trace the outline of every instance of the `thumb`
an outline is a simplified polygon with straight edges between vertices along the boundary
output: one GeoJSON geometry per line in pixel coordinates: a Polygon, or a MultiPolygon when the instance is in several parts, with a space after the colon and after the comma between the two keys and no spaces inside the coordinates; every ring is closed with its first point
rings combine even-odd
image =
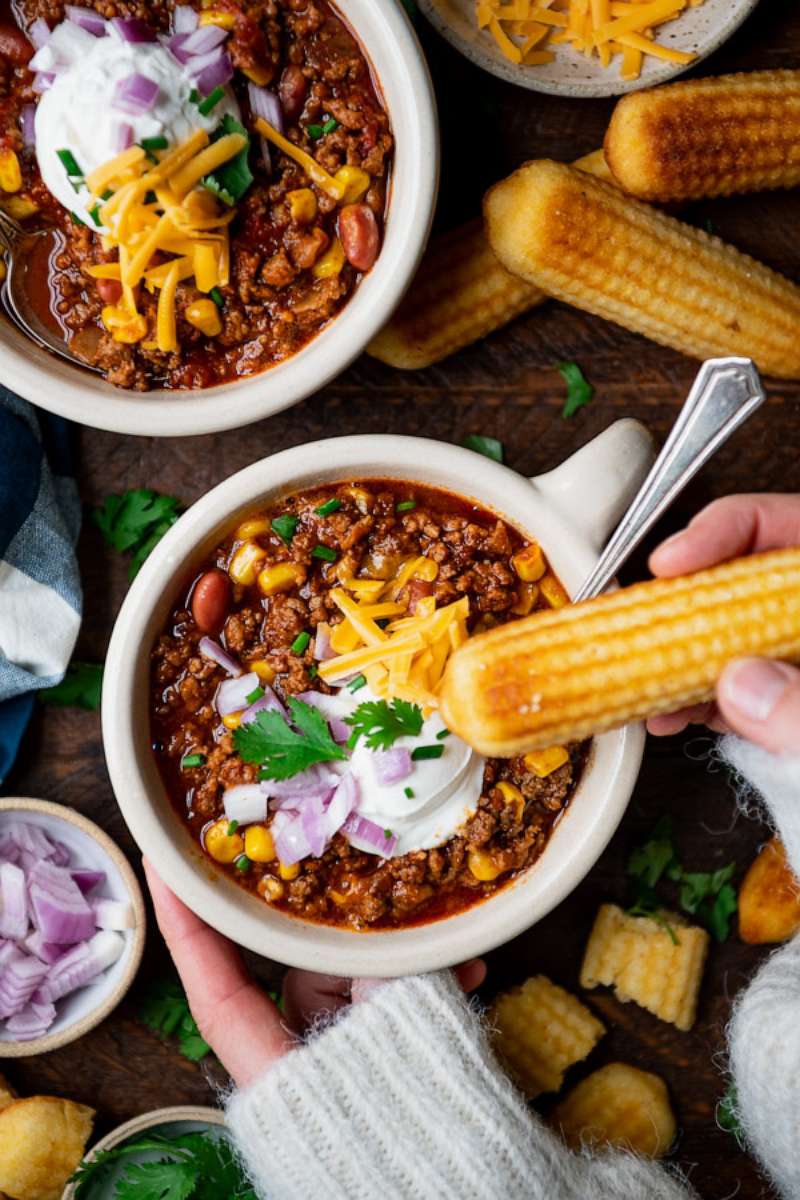
{"type": "Polygon", "coordinates": [[[775,753],[800,753],[800,671],[784,663],[755,658],[744,658],[729,664],[721,676],[717,690],[718,704],[724,718],[734,731],[743,737],[775,753]]]}

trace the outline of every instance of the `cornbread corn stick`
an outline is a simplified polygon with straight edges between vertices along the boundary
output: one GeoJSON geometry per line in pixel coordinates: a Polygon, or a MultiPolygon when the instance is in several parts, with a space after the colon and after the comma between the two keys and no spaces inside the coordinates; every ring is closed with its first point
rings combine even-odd
{"type": "Polygon", "coordinates": [[[709,942],[707,931],[688,924],[678,915],[667,911],[657,914],[658,918],[630,916],[615,904],[600,906],[586,949],[580,977],[581,986],[590,989],[601,985],[613,987],[618,1000],[625,1002],[633,1001],[660,1019],[684,1031],[691,1029],[695,1019],[698,995],[709,942]]]}
{"type": "Polygon", "coordinates": [[[630,94],[618,102],[605,138],[605,153],[614,178],[624,191],[645,200],[666,202],[769,189],[795,187],[800,181],[800,70],[774,70],[682,82],[630,94]]]}
{"type": "Polygon", "coordinates": [[[676,1122],[664,1081],[656,1075],[622,1063],[611,1063],[592,1073],[573,1088],[552,1112],[550,1119],[552,1125],[561,1132],[568,1145],[576,1151],[585,1146],[610,1145],[652,1158],[661,1158],[666,1154],[675,1138],[676,1122]]]}
{"type": "MultiPolygon", "coordinates": [[[[487,241],[482,222],[478,219],[432,239],[410,289],[389,323],[378,334],[367,348],[369,354],[393,367],[401,369],[419,369],[432,365],[492,332],[546,299],[544,293],[510,273],[499,263],[487,241]]],[[[600,149],[576,161],[575,166],[586,172],[611,179],[603,153],[600,149]]]]}
{"type": "Polygon", "coordinates": [[[0,1073],[0,1111],[9,1106],[16,1098],[16,1094],[11,1088],[7,1080],[0,1073]]]}
{"type": "Polygon", "coordinates": [[[528,978],[520,987],[498,997],[490,1013],[490,1020],[495,1030],[493,1041],[496,1050],[523,1091],[531,1098],[543,1093],[560,1090],[567,1069],[587,1056],[605,1032],[604,1025],[575,997],[542,975],[528,978]]]}
{"type": "Polygon", "coordinates": [[[789,866],[784,846],[776,837],[765,845],[749,868],[740,888],[738,902],[740,938],[748,944],[764,944],[777,943],[790,939],[800,928],[800,884],[789,866]]]}
{"type": "Polygon", "coordinates": [[[613,186],[559,163],[543,160],[527,164],[488,192],[484,205],[489,240],[501,263],[511,272],[556,297],[699,359],[733,354],[751,357],[764,372],[784,378],[800,378],[800,287],[705,232],[689,226],[623,194],[613,186]]]}
{"type": "Polygon", "coordinates": [[[800,547],[735,560],[692,575],[651,581],[556,610],[537,613],[471,638],[450,658],[441,689],[441,712],[446,725],[479,751],[490,756],[512,756],[555,745],[564,745],[627,723],[708,700],[726,663],[740,656],[753,655],[800,662],[800,547]]]}

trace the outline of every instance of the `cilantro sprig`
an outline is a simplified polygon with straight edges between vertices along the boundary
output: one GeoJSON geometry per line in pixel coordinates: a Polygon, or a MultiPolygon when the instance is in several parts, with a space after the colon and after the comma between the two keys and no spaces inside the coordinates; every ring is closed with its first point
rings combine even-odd
{"type": "Polygon", "coordinates": [[[73,661],[68,667],[63,680],[53,687],[39,691],[39,699],[44,703],[60,707],[77,707],[89,710],[96,710],[100,707],[103,672],[103,666],[99,664],[73,661]]]}
{"type": "Polygon", "coordinates": [[[574,362],[562,362],[557,368],[567,385],[567,398],[562,411],[562,418],[569,419],[582,407],[590,402],[594,394],[594,388],[586,379],[580,366],[574,362]]]}
{"type": "Polygon", "coordinates": [[[110,1150],[98,1152],[79,1166],[70,1181],[75,1185],[76,1200],[85,1200],[110,1180],[112,1170],[124,1164],[114,1182],[113,1200],[221,1200],[256,1200],[255,1192],[243,1174],[228,1138],[224,1135],[207,1131],[194,1131],[177,1137],[156,1134],[128,1141],[110,1150]],[[146,1161],[129,1161],[143,1154],[149,1155],[146,1161]]]}
{"type": "Polygon", "coordinates": [[[242,760],[261,766],[259,775],[262,780],[285,780],[320,762],[347,759],[346,751],[334,741],[327,722],[319,710],[292,696],[288,701],[291,723],[277,710],[260,711],[253,721],[239,727],[234,733],[235,747],[242,760]]]}
{"type": "Polygon", "coordinates": [[[744,1135],[738,1113],[738,1097],[735,1085],[731,1083],[719,1102],[716,1113],[717,1123],[719,1128],[735,1137],[741,1149],[744,1149],[745,1142],[744,1135]]]}
{"type": "Polygon", "coordinates": [[[151,489],[133,489],[120,494],[109,494],[100,506],[92,511],[92,520],[99,529],[108,545],[121,553],[131,554],[129,577],[133,579],[152,550],[178,518],[181,511],[180,502],[173,496],[165,495],[151,489]]]}
{"type": "Polygon", "coordinates": [[[504,448],[502,442],[495,438],[482,435],[473,434],[467,436],[462,443],[464,447],[502,464],[504,457],[504,448]]]}
{"type": "Polygon", "coordinates": [[[355,746],[360,737],[364,737],[367,748],[373,750],[384,750],[390,748],[396,740],[404,736],[419,736],[423,725],[423,714],[421,708],[413,703],[399,699],[389,700],[364,701],[356,709],[345,721],[353,730],[348,745],[355,746]]]}
{"type": "Polygon", "coordinates": [[[199,1062],[210,1053],[210,1047],[201,1036],[190,1010],[186,996],[179,982],[170,976],[158,980],[151,986],[140,1009],[139,1018],[144,1025],[164,1037],[177,1036],[179,1052],[191,1062],[199,1062]]]}

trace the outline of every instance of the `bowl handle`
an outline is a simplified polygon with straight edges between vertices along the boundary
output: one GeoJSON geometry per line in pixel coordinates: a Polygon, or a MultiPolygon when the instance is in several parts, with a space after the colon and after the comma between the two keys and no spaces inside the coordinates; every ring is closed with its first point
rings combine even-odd
{"type": "Polygon", "coordinates": [[[629,505],[653,463],[655,455],[653,439],[646,427],[637,420],[628,418],[617,421],[553,470],[530,480],[548,504],[558,510],[567,523],[583,535],[598,554],[629,505]]]}

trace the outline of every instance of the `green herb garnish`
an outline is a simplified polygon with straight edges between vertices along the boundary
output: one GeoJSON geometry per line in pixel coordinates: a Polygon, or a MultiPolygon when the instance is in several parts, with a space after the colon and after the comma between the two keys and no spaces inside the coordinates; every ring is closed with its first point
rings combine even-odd
{"type": "Polygon", "coordinates": [[[347,685],[348,690],[354,693],[367,685],[367,679],[363,674],[359,674],[352,679],[347,685]]]}
{"type": "Polygon", "coordinates": [[[185,994],[179,982],[175,979],[168,977],[156,981],[151,987],[139,1012],[139,1017],[143,1024],[164,1037],[177,1036],[180,1053],[190,1061],[199,1062],[210,1053],[210,1047],[200,1035],[198,1028],[191,1014],[185,994]]]}
{"type": "Polygon", "coordinates": [[[149,489],[139,489],[107,496],[101,506],[92,511],[92,519],[109,545],[121,553],[132,554],[128,577],[133,579],[152,550],[179,517],[181,508],[179,501],[175,497],[161,494],[149,489]]]}
{"type": "Polygon", "coordinates": [[[406,797],[410,799],[414,797],[414,792],[412,788],[407,785],[404,789],[404,793],[406,797]]]}
{"type": "Polygon", "coordinates": [[[423,714],[421,708],[416,704],[399,699],[389,701],[381,700],[365,702],[359,705],[351,715],[343,720],[354,730],[347,745],[354,747],[360,737],[364,737],[367,748],[373,750],[385,750],[392,746],[397,739],[404,736],[418,736],[421,731],[423,723],[423,714]]]}
{"type": "Polygon", "coordinates": [[[168,148],[168,139],[163,134],[154,136],[142,138],[139,144],[144,151],[149,151],[162,150],[168,148]]]}
{"type": "MultiPolygon", "coordinates": [[[[240,152],[201,180],[202,184],[229,206],[234,206],[243,196],[253,181],[253,176],[248,165],[248,157],[250,142],[246,129],[231,114],[225,114],[220,124],[210,138],[212,144],[222,137],[231,133],[243,134],[247,140],[240,152]]],[[[202,112],[203,106],[214,95],[213,91],[198,107],[202,112]]]]}
{"type": "Polygon", "coordinates": [[[113,189],[107,188],[101,195],[100,199],[104,202],[109,200],[114,194],[113,189]]]}
{"type": "Polygon", "coordinates": [[[310,679],[315,679],[318,675],[318,668],[316,664],[312,664],[306,669],[310,679]]]}
{"type": "Polygon", "coordinates": [[[436,736],[438,740],[443,740],[451,735],[451,731],[448,729],[442,729],[436,736]]]}
{"type": "Polygon", "coordinates": [[[315,509],[315,513],[323,517],[330,515],[342,508],[342,501],[336,498],[332,498],[315,509]]]}
{"type": "Polygon", "coordinates": [[[56,153],[67,173],[68,177],[73,177],[83,179],[84,173],[78,164],[71,151],[67,149],[58,149],[56,153]]]}
{"type": "Polygon", "coordinates": [[[226,830],[226,836],[232,837],[237,831],[239,827],[239,822],[235,818],[228,823],[226,830]]]}
{"type": "Polygon", "coordinates": [[[53,687],[39,691],[38,695],[41,702],[61,707],[77,707],[89,710],[96,710],[100,707],[103,672],[103,665],[75,661],[69,664],[63,680],[53,687]]]}
{"type": "Polygon", "coordinates": [[[88,211],[94,223],[98,227],[102,227],[102,222],[99,213],[99,203],[95,203],[88,211]]]}
{"type": "Polygon", "coordinates": [[[321,544],[317,544],[313,549],[311,553],[313,557],[329,562],[334,562],[337,557],[337,551],[331,548],[321,544]]]}
{"type": "Polygon", "coordinates": [[[69,213],[72,222],[80,226],[86,226],[86,222],[85,222],[73,212],[69,213]]]}
{"type": "Polygon", "coordinates": [[[144,203],[147,205],[155,204],[157,201],[157,196],[154,190],[150,190],[145,193],[144,199],[144,203]]]}
{"type": "Polygon", "coordinates": [[[442,758],[445,747],[441,744],[435,745],[431,744],[427,744],[416,747],[411,753],[412,760],[416,761],[442,758]]]}
{"type": "Polygon", "coordinates": [[[333,740],[327,721],[317,709],[294,697],[289,697],[290,723],[278,710],[260,711],[253,721],[235,730],[234,735],[235,748],[243,760],[261,766],[260,779],[278,781],[290,778],[316,763],[348,758],[345,750],[333,740]]]}
{"type": "Polygon", "coordinates": [[[274,518],[271,522],[271,529],[288,545],[291,541],[296,531],[298,523],[298,517],[286,514],[274,518]]]}
{"type": "Polygon", "coordinates": [[[317,140],[323,136],[323,125],[314,123],[307,126],[307,133],[310,138],[314,140],[317,140]]]}
{"type": "Polygon", "coordinates": [[[301,655],[306,651],[311,639],[311,634],[305,631],[297,635],[290,647],[291,652],[296,655],[301,655]]]}
{"type": "Polygon", "coordinates": [[[220,290],[217,286],[213,286],[208,293],[214,304],[219,308],[224,308],[224,299],[220,290]]]}
{"type": "Polygon", "coordinates": [[[201,98],[199,91],[194,87],[190,92],[190,97],[189,95],[190,102],[197,104],[200,102],[201,98]]]}
{"type": "Polygon", "coordinates": [[[245,874],[250,870],[251,862],[247,855],[242,854],[235,861],[235,869],[240,873],[245,874]]]}
{"type": "Polygon", "coordinates": [[[400,513],[414,510],[417,506],[417,502],[413,500],[408,500],[397,503],[396,507],[396,512],[400,513]]]}
{"type": "Polygon", "coordinates": [[[502,464],[504,456],[504,451],[502,443],[497,439],[480,435],[469,435],[463,441],[462,446],[502,464]]]}
{"type": "Polygon", "coordinates": [[[198,105],[198,109],[201,114],[205,116],[209,115],[214,108],[224,96],[224,88],[220,86],[216,86],[198,105]]]}
{"type": "Polygon", "coordinates": [[[339,123],[335,118],[330,118],[322,125],[323,134],[327,135],[332,132],[338,127],[339,123]]]}
{"type": "Polygon", "coordinates": [[[719,1128],[735,1137],[739,1147],[743,1149],[745,1144],[744,1134],[738,1114],[738,1097],[735,1085],[731,1083],[718,1104],[716,1112],[717,1123],[719,1128]]]}
{"type": "Polygon", "coordinates": [[[582,407],[589,403],[594,394],[594,389],[585,378],[579,365],[574,362],[562,362],[557,368],[567,385],[567,398],[562,411],[563,419],[569,419],[582,407]]]}
{"type": "Polygon", "coordinates": [[[265,695],[264,689],[257,685],[246,697],[246,703],[249,705],[254,703],[265,695]]]}
{"type": "Polygon", "coordinates": [[[199,753],[195,753],[185,756],[181,761],[181,769],[183,770],[203,766],[206,761],[206,755],[199,753]]]}

